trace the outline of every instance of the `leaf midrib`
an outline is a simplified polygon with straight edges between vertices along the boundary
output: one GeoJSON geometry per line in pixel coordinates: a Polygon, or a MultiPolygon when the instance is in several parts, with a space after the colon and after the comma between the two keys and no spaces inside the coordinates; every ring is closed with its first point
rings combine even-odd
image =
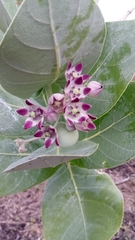
{"type": "Polygon", "coordinates": [[[50,24],[53,38],[54,42],[55,49],[56,59],[56,66],[57,64],[56,69],[55,77],[54,81],[54,83],[57,78],[58,78],[60,70],[61,64],[60,53],[59,46],[55,32],[54,21],[53,22],[52,11],[51,0],[47,0],[48,2],[49,13],[50,19],[50,24]]]}
{"type": "Polygon", "coordinates": [[[85,138],[81,141],[86,141],[91,140],[91,139],[96,137],[100,135],[104,132],[110,129],[111,128],[116,124],[120,122],[125,119],[133,113],[133,111],[129,113],[125,116],[117,121],[112,123],[112,124],[101,131],[100,131],[93,135],[87,138],[85,138]]]}
{"type": "Polygon", "coordinates": [[[68,163],[66,163],[70,176],[75,190],[76,196],[77,196],[80,208],[83,221],[84,228],[86,237],[86,240],[88,240],[87,232],[86,229],[86,225],[85,218],[83,210],[81,203],[81,200],[77,187],[73,174],[70,163],[69,161],[68,163]]]}

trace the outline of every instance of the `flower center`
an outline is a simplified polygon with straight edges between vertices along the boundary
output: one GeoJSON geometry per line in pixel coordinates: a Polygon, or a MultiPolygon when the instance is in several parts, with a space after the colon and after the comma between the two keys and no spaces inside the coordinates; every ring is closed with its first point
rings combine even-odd
{"type": "Polygon", "coordinates": [[[78,76],[77,72],[73,72],[72,75],[74,78],[78,78],[78,76]]]}
{"type": "Polygon", "coordinates": [[[50,133],[48,132],[46,132],[45,135],[45,137],[50,137],[50,133]]]}
{"type": "Polygon", "coordinates": [[[58,101],[54,101],[54,106],[56,107],[60,107],[60,104],[62,104],[58,101]]]}
{"type": "Polygon", "coordinates": [[[74,88],[73,91],[74,94],[76,95],[80,93],[80,91],[76,88],[74,88]]]}
{"type": "Polygon", "coordinates": [[[78,113],[78,109],[77,108],[73,108],[72,110],[72,114],[75,115],[78,113]]]}
{"type": "Polygon", "coordinates": [[[36,116],[35,112],[33,111],[30,112],[30,117],[35,118],[36,116]]]}

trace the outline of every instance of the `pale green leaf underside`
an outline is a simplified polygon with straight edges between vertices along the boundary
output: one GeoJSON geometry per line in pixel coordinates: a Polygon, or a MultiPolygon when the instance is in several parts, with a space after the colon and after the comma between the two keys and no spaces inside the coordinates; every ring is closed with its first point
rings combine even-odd
{"type": "Polygon", "coordinates": [[[13,18],[15,14],[16,13],[18,8],[17,1],[18,0],[2,0],[4,4],[7,11],[11,18],[13,18]]]}
{"type": "MultiPolygon", "coordinates": [[[[65,1],[61,0],[54,1],[50,0],[44,0],[40,1],[34,0],[25,0],[22,5],[6,34],[0,48],[0,66],[1,70],[0,75],[0,82],[5,89],[14,95],[25,98],[30,96],[39,89],[55,81],[61,72],[63,73],[69,60],[73,60],[74,63],[82,61],[84,65],[84,69],[87,73],[92,67],[99,56],[102,50],[105,31],[104,26],[104,21],[100,11],[96,3],[92,0],[87,1],[73,0],[72,5],[70,0],[65,1]]],[[[61,77],[64,79],[64,73],[61,77]]]]}
{"type": "Polygon", "coordinates": [[[47,182],[47,184],[43,200],[42,212],[44,236],[46,240],[88,240],[109,240],[116,232],[120,227],[123,215],[123,198],[120,192],[114,184],[111,179],[108,175],[103,173],[99,173],[93,170],[79,168],[68,163],[66,166],[62,166],[47,182]]]}
{"type": "Polygon", "coordinates": [[[108,168],[117,166],[122,164],[135,157],[135,84],[133,81],[128,87],[124,94],[113,108],[112,110],[95,122],[97,129],[94,135],[90,132],[86,135],[86,140],[91,140],[99,144],[97,151],[91,156],[87,158],[81,160],[75,161],[75,165],[76,164],[83,167],[96,169],[99,168],[108,168]]]}
{"type": "Polygon", "coordinates": [[[4,4],[7,11],[11,18],[13,18],[15,14],[16,13],[18,8],[17,1],[18,0],[11,0],[13,1],[9,0],[2,0],[4,4]]]}
{"type": "Polygon", "coordinates": [[[2,0],[0,0],[0,30],[4,33],[5,33],[11,21],[11,19],[4,5],[2,0]]]}
{"type": "MultiPolygon", "coordinates": [[[[24,105],[24,101],[7,93],[0,87],[0,110],[1,108],[0,115],[0,196],[16,193],[27,189],[45,180],[51,176],[57,169],[53,168],[44,169],[38,170],[26,171],[10,173],[3,173],[4,169],[8,167],[12,163],[24,156],[24,154],[19,154],[14,142],[18,137],[24,137],[22,136],[29,138],[33,131],[24,131],[23,126],[24,120],[17,114],[15,110],[20,107],[24,105]]],[[[33,145],[29,144],[28,149],[29,152],[33,152],[36,149],[41,146],[40,142],[36,142],[33,145]]]]}
{"type": "MultiPolygon", "coordinates": [[[[22,157],[22,155],[18,153],[17,154],[17,150],[13,141],[13,138],[12,140],[8,137],[4,139],[0,137],[0,196],[2,196],[12,194],[23,191],[44,181],[52,175],[58,169],[53,168],[43,169],[38,169],[29,171],[25,171],[10,173],[3,173],[4,170],[12,163],[16,161],[22,157]]],[[[34,147],[38,147],[36,146],[37,145],[33,146],[34,151],[34,147]]],[[[32,151],[32,145],[30,148],[32,151]]]]}
{"type": "Polygon", "coordinates": [[[134,20],[130,21],[111,22],[107,23],[107,34],[103,50],[101,55],[95,66],[90,73],[92,76],[91,80],[96,80],[103,84],[103,90],[101,94],[96,98],[92,99],[88,98],[87,100],[92,106],[91,113],[99,117],[109,110],[109,109],[113,107],[125,90],[127,86],[131,80],[135,72],[135,46],[134,42],[135,30],[135,21],[134,20]]]}
{"type": "Polygon", "coordinates": [[[94,153],[98,147],[98,146],[99,145],[89,141],[82,142],[84,141],[78,141],[75,145],[68,147],[57,147],[57,149],[56,146],[49,147],[47,150],[44,146],[38,149],[29,155],[15,162],[6,168],[4,172],[9,172],[21,170],[37,169],[42,168],[55,167],[58,165],[71,160],[80,158],[83,156],[88,156],[94,153]]]}
{"type": "Polygon", "coordinates": [[[3,37],[4,33],[0,30],[0,43],[3,37]]]}

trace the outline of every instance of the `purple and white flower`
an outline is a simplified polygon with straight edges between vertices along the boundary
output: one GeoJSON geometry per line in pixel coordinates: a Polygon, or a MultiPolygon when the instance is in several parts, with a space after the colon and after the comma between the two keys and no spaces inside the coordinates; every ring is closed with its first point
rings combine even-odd
{"type": "Polygon", "coordinates": [[[71,102],[74,99],[78,98],[79,99],[83,99],[90,93],[91,89],[88,87],[84,87],[83,84],[83,80],[82,76],[79,77],[74,80],[75,81],[68,80],[66,85],[64,89],[65,94],[69,94],[67,95],[70,96],[71,102]]]}
{"type": "MultiPolygon", "coordinates": [[[[65,72],[66,81],[66,85],[62,93],[56,93],[51,95],[48,101],[48,106],[44,107],[34,104],[28,100],[26,100],[27,106],[18,110],[17,109],[17,113],[23,116],[26,116],[27,118],[24,124],[24,130],[32,127],[37,126],[38,130],[34,135],[34,139],[41,138],[45,138],[45,147],[48,148],[54,143],[58,146],[61,138],[62,140],[62,145],[67,147],[67,139],[59,136],[64,132],[68,133],[68,137],[75,133],[77,134],[76,142],[78,138],[78,130],[80,131],[87,132],[96,128],[95,124],[92,122],[97,118],[88,112],[92,106],[82,101],[85,97],[89,96],[94,97],[98,96],[101,92],[103,88],[102,84],[95,81],[90,81],[87,85],[86,81],[90,79],[90,76],[87,74],[82,74],[82,70],[83,66],[82,63],[78,63],[74,67],[70,61],[65,72]],[[66,122],[64,123],[59,122],[59,119],[63,119],[59,116],[63,116],[66,122]],[[54,126],[50,125],[53,121],[55,124],[54,126]],[[60,131],[58,131],[59,127],[57,126],[61,126],[60,131]],[[63,139],[66,141],[63,144],[63,139]]],[[[17,139],[16,143],[18,147],[19,151],[26,151],[26,142],[18,140],[17,139]]],[[[33,141],[33,137],[32,139],[26,141],[28,142],[33,141]]]]}
{"type": "Polygon", "coordinates": [[[24,124],[24,129],[28,129],[34,127],[34,126],[38,126],[39,129],[41,127],[44,120],[44,108],[42,108],[39,106],[35,105],[27,99],[26,102],[27,106],[23,108],[18,109],[17,112],[19,114],[23,116],[26,116],[27,118],[24,124]]]}
{"type": "Polygon", "coordinates": [[[93,122],[92,120],[94,120],[97,118],[89,114],[86,114],[84,119],[80,120],[78,123],[74,123],[75,128],[78,130],[85,132],[87,132],[91,130],[95,130],[96,128],[96,127],[93,122]]]}
{"type": "Polygon", "coordinates": [[[40,130],[37,131],[34,135],[35,137],[40,138],[45,137],[45,147],[47,148],[51,146],[49,145],[51,145],[55,142],[57,146],[59,146],[58,137],[57,131],[56,128],[50,125],[51,126],[42,126],[40,130]]]}
{"type": "Polygon", "coordinates": [[[73,103],[74,102],[70,103],[70,104],[66,106],[64,114],[64,116],[69,125],[73,126],[72,125],[76,122],[77,123],[81,121],[84,121],[85,119],[86,113],[92,106],[84,102],[75,102],[73,103]]]}
{"type": "Polygon", "coordinates": [[[83,116],[82,114],[80,118],[76,119],[67,118],[67,121],[66,126],[67,130],[71,131],[75,130],[75,129],[80,131],[87,132],[90,130],[92,130],[96,129],[96,127],[93,122],[94,119],[95,121],[96,117],[88,113],[86,113],[84,112],[83,116]]]}
{"type": "Polygon", "coordinates": [[[85,81],[89,79],[91,77],[87,74],[81,74],[82,72],[83,67],[82,63],[79,63],[72,67],[72,63],[70,62],[69,62],[65,72],[65,76],[67,81],[70,80],[74,80],[79,77],[82,77],[83,81],[85,81]]]}

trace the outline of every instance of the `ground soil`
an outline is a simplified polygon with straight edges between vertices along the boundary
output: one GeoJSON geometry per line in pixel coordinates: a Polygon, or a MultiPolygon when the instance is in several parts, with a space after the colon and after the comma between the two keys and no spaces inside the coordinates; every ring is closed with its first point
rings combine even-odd
{"type": "MultiPolygon", "coordinates": [[[[0,198],[0,240],[43,240],[42,230],[41,211],[41,205],[44,188],[44,183],[39,185],[22,193],[20,193],[10,196],[0,198]]],[[[105,171],[113,178],[113,179],[116,184],[123,194],[125,203],[125,210],[123,224],[121,228],[118,233],[114,236],[112,240],[135,240],[135,159],[125,164],[113,169],[109,169],[105,171]]]]}
{"type": "Polygon", "coordinates": [[[113,179],[115,183],[122,193],[124,197],[124,217],[122,226],[118,233],[114,236],[112,240],[135,240],[135,160],[133,160],[123,165],[113,169],[107,170],[107,172],[113,179]]]}

